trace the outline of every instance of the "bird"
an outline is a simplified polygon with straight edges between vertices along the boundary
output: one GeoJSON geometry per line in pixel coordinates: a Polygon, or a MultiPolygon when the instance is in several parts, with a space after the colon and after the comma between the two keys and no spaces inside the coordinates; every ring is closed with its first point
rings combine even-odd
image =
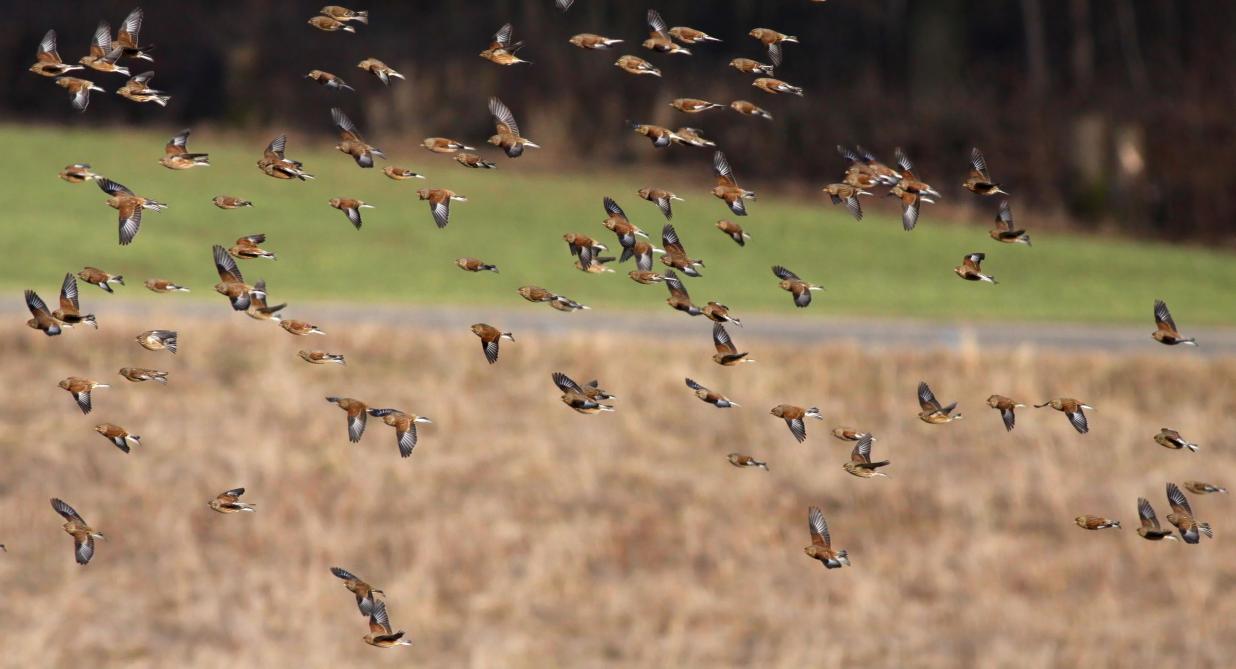
{"type": "Polygon", "coordinates": [[[303,164],[299,161],[285,158],[286,135],[278,135],[266,148],[262,159],[257,162],[258,167],[270,177],[285,180],[296,179],[303,181],[310,179],[315,179],[313,175],[303,171],[303,164]]]}
{"type": "Polygon", "coordinates": [[[646,124],[636,124],[628,121],[629,127],[637,134],[647,137],[655,148],[665,148],[671,146],[678,138],[676,134],[668,128],[656,125],[646,124]]]}
{"type": "Polygon", "coordinates": [[[812,505],[809,509],[809,528],[812,544],[804,548],[804,552],[811,558],[820,561],[827,569],[834,569],[850,565],[847,550],[834,551],[831,546],[831,540],[827,524],[820,509],[812,505]]]}
{"type": "Polygon", "coordinates": [[[358,609],[362,615],[369,616],[373,611],[375,603],[379,600],[374,595],[386,595],[383,591],[375,588],[349,571],[339,567],[331,567],[330,570],[333,575],[345,582],[345,587],[355,595],[358,609]]]}
{"type": "Polygon", "coordinates": [[[877,439],[868,432],[862,432],[853,428],[845,427],[838,427],[833,429],[832,433],[835,438],[845,441],[858,441],[866,437],[870,436],[873,441],[877,439]]]}
{"type": "Polygon", "coordinates": [[[71,394],[83,414],[88,414],[92,411],[91,393],[94,388],[109,388],[110,385],[75,376],[70,376],[60,381],[58,386],[71,394]]]}
{"type": "Polygon", "coordinates": [[[136,195],[128,188],[107,178],[103,178],[97,181],[99,187],[110,196],[106,201],[108,205],[118,211],[119,231],[119,239],[120,245],[129,245],[137,234],[141,226],[142,210],[147,209],[158,212],[167,209],[168,205],[155,200],[136,195]]]}
{"type": "Polygon", "coordinates": [[[427,188],[417,190],[418,199],[428,201],[431,214],[438,228],[445,228],[448,224],[450,209],[450,201],[467,202],[467,197],[446,189],[435,188],[431,189],[427,188]]]}
{"type": "Polygon", "coordinates": [[[345,32],[356,33],[356,28],[343,21],[338,20],[332,17],[323,15],[319,15],[311,18],[307,21],[308,24],[320,30],[328,32],[340,31],[341,30],[345,32]]]}
{"type": "Polygon", "coordinates": [[[1156,300],[1154,304],[1154,315],[1157,328],[1152,337],[1157,341],[1166,345],[1177,345],[1181,344],[1197,346],[1196,339],[1192,337],[1186,338],[1181,336],[1164,300],[1156,300]]]}
{"type": "Polygon", "coordinates": [[[983,273],[981,269],[981,263],[985,258],[985,254],[980,252],[973,252],[964,256],[962,265],[955,267],[953,271],[956,275],[965,280],[970,281],[983,281],[995,284],[999,283],[994,276],[983,273]]]}
{"type": "Polygon", "coordinates": [[[437,137],[430,137],[422,140],[422,147],[434,153],[454,153],[461,150],[474,150],[476,149],[453,139],[437,137]]]}
{"type": "Polygon", "coordinates": [[[336,197],[331,199],[327,202],[331,207],[342,211],[350,222],[354,225],[355,229],[360,230],[362,224],[362,220],[360,210],[364,208],[375,208],[375,206],[361,200],[353,198],[344,198],[336,197]]]}
{"type": "Polygon", "coordinates": [[[56,85],[66,89],[70,95],[71,104],[77,111],[84,112],[89,104],[91,91],[106,92],[103,88],[88,80],[69,76],[60,76],[55,79],[56,85]]]}
{"type": "Polygon", "coordinates": [[[716,143],[703,137],[703,131],[697,128],[683,126],[677,129],[674,133],[675,137],[674,141],[680,144],[687,144],[695,147],[704,148],[716,147],[716,143]]]}
{"type": "Polygon", "coordinates": [[[1154,436],[1154,440],[1163,447],[1176,450],[1187,449],[1197,453],[1199,447],[1196,443],[1192,443],[1182,438],[1179,432],[1173,429],[1164,427],[1154,436]]]}
{"type": "Polygon", "coordinates": [[[641,239],[636,239],[630,247],[624,248],[620,261],[624,261],[634,256],[636,263],[637,271],[643,273],[651,273],[653,257],[658,253],[664,254],[665,250],[654,247],[649,243],[641,239]]]}
{"type": "Polygon", "coordinates": [[[210,165],[208,153],[190,153],[187,149],[187,140],[190,134],[190,129],[185,129],[170,139],[165,147],[164,155],[158,162],[168,169],[181,170],[210,165]]]}
{"type": "Polygon", "coordinates": [[[114,43],[122,49],[125,58],[143,60],[154,63],[154,59],[146,52],[153,49],[153,45],[140,46],[139,36],[144,17],[144,11],[139,7],[131,11],[126,17],[117,33],[114,43]]]}
{"type": "Polygon", "coordinates": [[[752,83],[753,86],[767,93],[776,95],[777,94],[789,93],[801,97],[804,95],[803,88],[792,85],[782,80],[770,77],[762,77],[755,79],[752,83]]]}
{"type": "Polygon", "coordinates": [[[846,207],[854,218],[859,221],[864,218],[859,196],[864,195],[872,196],[872,193],[859,187],[843,183],[835,183],[825,186],[822,190],[829,195],[833,204],[837,205],[844,202],[846,207]]]}
{"type": "Polygon", "coordinates": [[[253,286],[246,284],[235,260],[221,245],[213,245],[213,258],[220,281],[214,287],[218,293],[228,298],[233,309],[237,311],[244,311],[249,308],[251,301],[251,296],[255,294],[264,296],[264,292],[253,286]]]}
{"type": "Polygon", "coordinates": [[[715,151],[713,165],[716,183],[711,192],[717,198],[723,200],[734,214],[740,216],[746,216],[747,212],[744,200],[751,199],[756,199],[756,194],[752,191],[743,189],[738,186],[731,167],[722,151],[715,151]]]}
{"type": "Polygon", "coordinates": [[[94,539],[106,539],[102,533],[90,527],[77,511],[63,501],[57,498],[51,498],[51,507],[66,520],[62,527],[74,540],[74,553],[76,561],[79,565],[87,565],[93,556],[95,548],[94,539]]]}
{"type": "Polygon", "coordinates": [[[409,414],[390,408],[376,409],[368,409],[368,414],[376,418],[381,418],[385,424],[394,428],[401,457],[406,458],[410,457],[417,442],[416,423],[432,423],[431,419],[419,415],[409,414]]]}
{"type": "Polygon", "coordinates": [[[173,354],[177,353],[178,345],[178,334],[176,331],[164,330],[150,330],[137,335],[135,339],[143,348],[153,351],[166,350],[173,354]]]}
{"type": "Polygon", "coordinates": [[[1093,407],[1071,398],[1056,398],[1034,406],[1040,408],[1049,406],[1054,409],[1065,413],[1071,425],[1080,433],[1086,434],[1089,430],[1085,409],[1094,410],[1093,407]]]}
{"type": "Polygon", "coordinates": [[[256,320],[281,322],[283,318],[277,314],[288,305],[284,303],[269,306],[265,280],[258,280],[254,286],[255,290],[250,295],[250,305],[245,311],[246,315],[256,320]]]}
{"type": "Polygon", "coordinates": [[[611,38],[590,33],[581,33],[573,36],[568,40],[569,43],[579,48],[591,50],[602,49],[608,49],[624,42],[624,40],[611,38]]]}
{"type": "Polygon", "coordinates": [[[714,37],[702,31],[689,27],[677,26],[669,29],[668,34],[675,39],[683,44],[691,45],[709,42],[722,42],[719,38],[714,37]]]}
{"type": "Polygon", "coordinates": [[[900,177],[890,190],[887,195],[897,197],[903,202],[903,228],[907,231],[912,230],[916,225],[921,203],[934,203],[934,198],[940,197],[939,193],[928,184],[918,179],[913,172],[913,164],[899,146],[895,151],[895,155],[900,172],[900,177]]]}
{"type": "Polygon", "coordinates": [[[606,196],[603,199],[603,207],[607,216],[602,222],[602,226],[615,233],[620,244],[624,249],[621,261],[626,262],[634,253],[633,248],[639,236],[647,239],[648,235],[637,226],[632,224],[620,205],[612,197],[606,196]]]}
{"type": "Polygon", "coordinates": [[[538,286],[530,285],[526,285],[520,287],[517,291],[526,301],[537,303],[547,303],[561,311],[571,311],[590,308],[538,286]]]}
{"type": "Polygon", "coordinates": [[[728,306],[714,301],[709,301],[702,310],[702,314],[710,320],[717,323],[732,323],[738,327],[742,327],[742,321],[730,315],[730,310],[728,306]]]}
{"type": "Polygon", "coordinates": [[[125,367],[120,369],[118,373],[123,377],[132,382],[154,381],[160,384],[167,385],[168,372],[145,368],[125,367]]]}
{"type": "Polygon", "coordinates": [[[796,405],[780,404],[770,410],[770,414],[784,420],[795,439],[800,443],[806,441],[806,429],[805,418],[812,418],[818,420],[823,420],[820,410],[815,407],[805,409],[796,405]]]}
{"type": "Polygon", "coordinates": [[[507,66],[530,62],[519,58],[515,54],[525,43],[511,41],[513,29],[511,23],[506,23],[495,33],[489,46],[478,55],[496,64],[507,66]]]}
{"type": "Polygon", "coordinates": [[[317,69],[313,69],[304,77],[314,81],[323,87],[334,90],[344,90],[355,91],[355,89],[349,85],[340,77],[332,73],[317,69]]]}
{"type": "Polygon", "coordinates": [[[499,273],[499,268],[495,264],[490,264],[478,259],[469,257],[456,258],[455,265],[465,271],[471,272],[490,271],[495,273],[499,273]]]}
{"type": "Polygon", "coordinates": [[[870,453],[874,438],[870,435],[865,435],[858,440],[852,452],[850,461],[843,464],[843,468],[852,475],[860,478],[887,477],[887,475],[876,470],[881,467],[887,466],[891,462],[887,460],[872,462],[870,453]]]}
{"type": "Polygon", "coordinates": [[[235,243],[228,251],[229,255],[238,259],[250,259],[263,258],[273,260],[277,259],[276,254],[262,249],[259,245],[265,242],[267,238],[266,234],[259,233],[238,238],[235,243]]]}
{"type": "Polygon", "coordinates": [[[698,113],[715,109],[724,109],[726,105],[695,98],[677,98],[669,102],[669,106],[686,113],[698,113]]]}
{"type": "Polygon", "coordinates": [[[1176,527],[1186,544],[1196,544],[1200,542],[1200,534],[1211,538],[1215,535],[1209,523],[1199,522],[1195,519],[1188,500],[1174,483],[1168,482],[1166,486],[1167,496],[1173,513],[1167,515],[1166,520],[1176,527]]]}
{"type": "Polygon", "coordinates": [[[607,400],[610,396],[605,393],[596,393],[599,388],[593,388],[596,397],[590,396],[588,392],[568,376],[561,372],[553,372],[551,376],[552,380],[562,393],[560,398],[563,403],[576,412],[588,415],[604,412],[612,412],[616,409],[611,405],[603,404],[599,401],[603,394],[607,400]]]}
{"type": "Polygon", "coordinates": [[[239,498],[245,493],[245,488],[239,487],[220,493],[213,499],[208,502],[208,506],[213,510],[220,513],[255,512],[254,503],[240,502],[239,498]]]}
{"type": "Polygon", "coordinates": [[[1015,426],[1015,408],[1025,407],[1025,405],[1011,398],[997,394],[993,394],[988,397],[986,401],[989,407],[1000,411],[1002,419],[1007,431],[1012,431],[1015,426]]]}
{"type": "Polygon", "coordinates": [[[1074,519],[1076,524],[1083,529],[1090,530],[1098,530],[1112,528],[1121,529],[1120,521],[1114,520],[1099,516],[1089,515],[1080,515],[1074,519]]]}
{"type": "Polygon", "coordinates": [[[306,336],[315,334],[322,335],[327,334],[316,325],[305,321],[294,320],[282,320],[278,323],[284,330],[293,335],[298,336],[306,336]]]}
{"type": "Polygon", "coordinates": [[[385,159],[385,154],[379,149],[365,142],[354,123],[337,106],[331,109],[331,118],[340,132],[340,143],[335,146],[338,151],[352,156],[358,166],[362,168],[372,168],[374,164],[372,157],[376,156],[385,159]]]}
{"type": "MultiPolygon", "coordinates": [[[[666,301],[671,308],[686,313],[691,316],[697,316],[703,314],[702,310],[692,303],[687,290],[673,270],[669,270],[658,280],[666,284],[670,295],[666,301]]],[[[642,283],[657,282],[659,281],[648,276],[648,281],[633,278],[642,283]]]]}
{"type": "Polygon", "coordinates": [[[637,193],[639,197],[655,204],[661,211],[667,220],[671,220],[673,215],[672,208],[672,201],[676,200],[683,201],[683,199],[669,191],[653,187],[646,187],[639,190],[637,193]]]}
{"type": "Polygon", "coordinates": [[[989,196],[1001,194],[1006,196],[1010,194],[1001,189],[999,185],[991,179],[984,156],[978,148],[972,148],[970,160],[971,168],[963,187],[970,191],[979,195],[989,196]]]}
{"type": "Polygon", "coordinates": [[[499,343],[502,338],[514,342],[515,340],[512,333],[508,332],[503,332],[496,328],[484,323],[478,323],[471,326],[471,330],[476,336],[480,338],[483,351],[487,360],[491,365],[497,362],[499,351],[499,343]]]}
{"type": "Polygon", "coordinates": [[[727,455],[727,459],[733,466],[741,468],[750,467],[757,467],[767,471],[769,470],[766,462],[757,460],[753,457],[735,452],[727,455]]]}
{"type": "Polygon", "coordinates": [[[372,57],[363,60],[358,63],[358,68],[374,74],[385,85],[389,85],[391,78],[406,79],[406,77],[388,66],[380,60],[372,57]]]}
{"type": "Polygon", "coordinates": [[[941,424],[963,419],[962,414],[953,412],[957,405],[957,401],[946,406],[942,406],[926,382],[920,382],[917,392],[918,399],[921,410],[918,415],[920,420],[932,424],[941,424]]]}
{"type": "Polygon", "coordinates": [[[797,37],[784,34],[777,31],[765,28],[757,28],[750,31],[748,35],[758,40],[765,45],[771,62],[775,66],[780,66],[783,60],[782,43],[798,43],[797,37]]]}
{"type": "Polygon", "coordinates": [[[130,453],[132,447],[141,445],[141,436],[132,434],[127,430],[119,426],[109,423],[101,423],[94,428],[97,432],[106,438],[118,448],[125,453],[130,453]]]}
{"type": "Polygon", "coordinates": [[[685,379],[686,386],[694,391],[695,396],[702,401],[715,407],[720,408],[740,407],[738,403],[732,401],[720,393],[711,390],[699,384],[689,377],[685,379]]]}
{"type": "Polygon", "coordinates": [[[614,256],[603,256],[593,255],[585,265],[582,257],[574,262],[575,268],[588,273],[600,273],[612,272],[616,271],[606,265],[616,260],[614,256]]]}
{"type": "Polygon", "coordinates": [[[100,23],[96,31],[95,38],[92,42],[90,49],[90,54],[79,59],[79,63],[95,71],[120,74],[126,76],[130,75],[129,69],[116,64],[123,55],[123,50],[119,47],[111,48],[111,42],[110,29],[106,23],[100,23]]]}
{"type": "Polygon", "coordinates": [[[672,224],[667,223],[662,229],[662,241],[664,249],[664,254],[661,258],[661,262],[668,267],[678,269],[688,276],[695,277],[702,276],[695,267],[704,267],[702,259],[693,259],[688,256],[672,224]]]}
{"type": "Polygon", "coordinates": [[[224,195],[220,195],[212,198],[212,204],[221,209],[225,210],[242,208],[255,206],[251,201],[237,197],[224,195]]]}
{"type": "Polygon", "coordinates": [[[56,336],[62,333],[61,324],[53,317],[45,302],[32,290],[26,289],[24,293],[25,302],[33,317],[27,321],[28,327],[42,331],[47,336],[56,336]]]}
{"type": "Polygon", "coordinates": [[[723,232],[736,243],[741,247],[751,238],[749,234],[744,231],[741,225],[725,219],[716,221],[715,227],[723,232]]]}
{"type": "Polygon", "coordinates": [[[1031,245],[1030,237],[1025,230],[1015,228],[1013,217],[1008,200],[1002,200],[995,218],[996,227],[989,231],[989,236],[993,239],[1002,243],[1031,245]]]}
{"type": "Polygon", "coordinates": [[[190,289],[165,279],[148,279],[143,283],[147,288],[153,292],[159,293],[176,292],[190,292],[190,289]]]}
{"type": "Polygon", "coordinates": [[[510,109],[496,97],[490,97],[489,102],[489,110],[496,128],[496,132],[487,142],[500,148],[511,158],[516,158],[523,154],[525,147],[536,148],[541,148],[540,146],[522,136],[510,109]]]}
{"type": "Polygon", "coordinates": [[[1217,493],[1228,494],[1227,488],[1222,487],[1208,483],[1189,480],[1190,481],[1184,481],[1182,485],[1188,490],[1196,494],[1208,494],[1217,493]]]}
{"type": "Polygon", "coordinates": [[[1147,499],[1138,497],[1138,510],[1140,525],[1137,529],[1137,533],[1145,539],[1153,541],[1168,540],[1177,541],[1171,530],[1162,529],[1153,508],[1147,499]]]}
{"type": "Polygon", "coordinates": [[[77,273],[77,277],[87,284],[96,285],[109,294],[114,292],[109,284],[115,283],[124,286],[124,277],[121,275],[108,273],[94,267],[87,266],[77,273]]]}
{"type": "Polygon", "coordinates": [[[320,10],[320,14],[331,17],[338,21],[345,22],[355,21],[362,24],[368,25],[368,12],[363,10],[357,11],[341,6],[329,5],[324,7],[320,10]]]}
{"type": "MultiPolygon", "coordinates": [[[[756,361],[747,357],[747,352],[739,353],[730,336],[723,326],[719,323],[714,323],[713,334],[713,341],[716,352],[712,357],[713,361],[722,366],[731,366],[741,363],[750,363],[756,361]]],[[[669,280],[667,276],[667,284],[669,280]]]]}
{"type": "Polygon", "coordinates": [[[82,323],[86,323],[98,330],[97,318],[92,314],[82,314],[80,310],[78,288],[76,279],[73,274],[66,272],[59,297],[59,309],[52,312],[52,317],[65,327],[70,327],[82,323]]]}
{"type": "Polygon", "coordinates": [[[631,74],[638,75],[648,75],[661,77],[661,71],[646,60],[632,55],[623,55],[616,60],[614,65],[631,74]]]}
{"type": "Polygon", "coordinates": [[[40,42],[36,55],[36,63],[30,67],[28,71],[47,77],[60,77],[72,71],[85,70],[82,65],[72,65],[64,63],[57,51],[57,32],[53,29],[47,31],[40,42]]]}
{"type": "Polygon", "coordinates": [[[65,167],[58,175],[61,179],[70,183],[83,183],[86,181],[102,179],[101,176],[92,172],[90,164],[86,163],[75,163],[65,167]]]}
{"type": "Polygon", "coordinates": [[[335,405],[346,413],[347,426],[349,441],[357,444],[361,439],[365,430],[369,407],[362,401],[349,397],[327,396],[324,400],[335,405]]]}
{"type": "Polygon", "coordinates": [[[853,150],[838,144],[836,151],[851,164],[846,174],[860,174],[870,176],[877,184],[887,186],[895,186],[902,178],[902,174],[878,160],[873,153],[857,145],[853,150]]]}
{"type": "Polygon", "coordinates": [[[406,168],[395,166],[388,166],[383,169],[383,173],[389,178],[396,181],[400,181],[412,179],[425,179],[425,176],[406,168]]]}
{"type": "Polygon", "coordinates": [[[745,58],[734,58],[727,65],[745,74],[760,74],[771,77],[774,73],[774,65],[764,64],[754,60],[745,58]]]}
{"type": "Polygon", "coordinates": [[[298,352],[299,357],[312,364],[320,364],[334,363],[342,365],[346,365],[345,357],[341,354],[334,354],[322,351],[315,350],[311,351],[303,349],[298,352]]]}
{"type": "Polygon", "coordinates": [[[781,265],[776,265],[771,268],[773,273],[780,280],[779,287],[792,294],[794,303],[799,308],[805,308],[810,305],[812,299],[811,292],[825,290],[821,286],[803,281],[794,273],[781,265]]]}
{"type": "Polygon", "coordinates": [[[406,633],[402,630],[392,633],[385,604],[380,600],[375,600],[369,620],[370,633],[362,639],[368,644],[377,647],[387,648],[397,646],[409,646],[413,644],[410,639],[403,638],[406,633]]]}
{"type": "Polygon", "coordinates": [[[479,155],[465,152],[462,152],[455,155],[454,160],[459,164],[465,167],[476,169],[494,169],[498,166],[494,162],[485,160],[479,155]]]}
{"type": "Polygon", "coordinates": [[[650,36],[641,44],[644,48],[661,53],[690,55],[691,52],[675,43],[668,31],[668,27],[659,13],[653,9],[648,9],[646,19],[650,29],[650,36]]]}
{"type": "Polygon", "coordinates": [[[134,102],[142,103],[153,102],[165,108],[171,97],[164,91],[151,88],[147,85],[155,74],[152,70],[130,77],[125,84],[117,89],[116,94],[134,102]]]}
{"type": "Polygon", "coordinates": [[[567,233],[562,236],[571,254],[579,259],[577,265],[580,269],[588,269],[593,263],[594,259],[600,252],[608,250],[606,246],[581,233],[567,233]]]}

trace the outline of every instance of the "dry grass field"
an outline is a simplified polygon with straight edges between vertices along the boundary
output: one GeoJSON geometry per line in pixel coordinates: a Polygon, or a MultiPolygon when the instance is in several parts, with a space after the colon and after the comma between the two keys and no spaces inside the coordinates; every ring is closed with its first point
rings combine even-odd
{"type": "Polygon", "coordinates": [[[5,475],[0,478],[0,666],[185,667],[730,667],[877,666],[900,667],[1230,667],[1236,654],[1236,566],[1231,496],[1190,496],[1198,516],[1215,524],[1217,537],[1198,546],[1142,541],[1136,534],[1135,498],[1144,494],[1165,517],[1164,482],[1194,479],[1236,485],[1236,360],[1176,356],[1118,357],[1030,350],[869,353],[857,344],[794,348],[734,336],[760,362],[731,369],[713,365],[703,322],[700,343],[609,337],[516,338],[491,368],[470,332],[393,331],[349,323],[320,323],[330,336],[299,339],[220,306],[220,321],[151,315],[138,319],[101,316],[104,328],[48,339],[10,320],[0,327],[0,426],[5,475]],[[322,400],[332,393],[431,416],[412,459],[400,460],[391,429],[372,419],[360,445],[348,444],[343,413],[322,400]],[[410,633],[414,647],[383,651],[361,643],[367,625],[331,565],[343,565],[386,591],[392,623],[410,633]],[[1010,435],[982,401],[994,391],[1031,403],[1066,394],[1094,404],[1090,435],[1078,435],[1057,411],[1024,409],[1010,435]],[[619,398],[616,414],[582,417],[562,406],[549,375],[556,369],[583,381],[596,377],[619,398]],[[858,480],[841,470],[851,446],[828,435],[840,423],[876,432],[876,456],[893,460],[888,479],[858,480]],[[107,535],[89,566],[78,567],[48,497],[61,496],[107,535]],[[837,546],[848,548],[854,567],[829,572],[805,556],[807,505],[822,506],[837,546]],[[929,426],[916,419],[915,385],[927,379],[943,401],[958,399],[965,421],[929,426]],[[811,423],[803,446],[767,410],[781,401],[821,407],[827,421],[811,423]],[[95,412],[84,417],[55,382],[72,373],[114,384],[94,393],[95,412]],[[156,326],[181,330],[179,355],[142,351],[131,336],[156,326]],[[216,492],[243,485],[258,514],[217,515],[205,506],[216,492]],[[91,430],[106,420],[142,435],[144,444],[126,456],[91,430]],[[682,382],[688,375],[743,404],[721,411],[695,400],[682,382]],[[1163,450],[1150,438],[1163,426],[1176,427],[1203,446],[1198,454],[1163,450]],[[132,365],[170,370],[170,385],[129,384],[115,370],[132,365]],[[312,367],[295,356],[303,346],[348,354],[349,366],[312,367]],[[1127,529],[1086,533],[1071,521],[1085,512],[1121,519],[1127,529]],[[733,469],[724,458],[732,450],[769,460],[771,471],[733,469]]]}

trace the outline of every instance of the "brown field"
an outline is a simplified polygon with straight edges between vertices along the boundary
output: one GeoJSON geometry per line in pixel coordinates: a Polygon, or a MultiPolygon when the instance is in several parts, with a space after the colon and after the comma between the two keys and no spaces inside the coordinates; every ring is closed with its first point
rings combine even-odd
{"type": "Polygon", "coordinates": [[[1236,654],[1236,569],[1230,496],[1189,496],[1198,516],[1215,524],[1218,538],[1196,546],[1142,541],[1135,533],[1137,496],[1149,497],[1162,519],[1168,513],[1163,484],[1192,478],[1236,485],[1236,360],[1179,356],[1115,357],[1030,351],[869,353],[856,344],[800,349],[743,339],[759,363],[729,370],[713,365],[704,322],[700,343],[576,335],[504,342],[500,363],[490,368],[470,332],[422,332],[323,322],[328,337],[294,338],[274,326],[223,313],[226,324],[167,317],[105,318],[102,331],[72,331],[52,341],[10,321],[2,327],[0,525],[0,666],[197,667],[687,667],[887,666],[892,667],[1230,667],[1236,654]],[[412,459],[399,459],[391,429],[372,419],[361,445],[347,443],[343,413],[321,397],[346,395],[431,416],[412,459]],[[392,624],[408,631],[416,646],[383,651],[361,643],[367,626],[330,566],[343,565],[386,591],[392,624]],[[1090,435],[1079,435],[1055,411],[1024,409],[1011,435],[982,401],[993,391],[1031,402],[1067,394],[1095,404],[1090,435]],[[555,369],[583,381],[596,377],[619,396],[617,414],[581,417],[561,405],[548,375],[555,369]],[[893,460],[889,479],[857,480],[841,470],[850,448],[827,433],[841,423],[877,433],[876,456],[893,460]],[[47,498],[61,496],[107,535],[90,566],[79,568],[47,498]],[[848,548],[854,567],[829,572],[803,555],[808,504],[824,508],[836,546],[848,548]],[[964,422],[934,427],[916,420],[915,385],[927,379],[942,400],[960,399],[964,422]],[[820,406],[825,415],[801,446],[767,409],[781,401],[820,406]],[[94,393],[95,412],[84,417],[56,382],[71,373],[115,384],[94,393]],[[181,329],[181,354],[144,352],[130,337],[153,326],[181,329]],[[205,507],[215,493],[242,484],[259,513],[222,516],[205,507]],[[144,446],[125,456],[90,429],[107,420],[143,435],[144,446]],[[720,411],[695,400],[682,383],[687,374],[744,405],[720,411]],[[114,373],[127,364],[171,370],[171,385],[130,384],[114,373]],[[1199,454],[1164,450],[1150,439],[1165,424],[1202,444],[1199,454]],[[347,368],[309,366],[294,355],[303,346],[348,354],[347,368]],[[1071,523],[1082,512],[1116,517],[1127,529],[1087,533],[1071,523]],[[724,458],[732,450],[769,460],[771,472],[733,469],[724,458]]]}

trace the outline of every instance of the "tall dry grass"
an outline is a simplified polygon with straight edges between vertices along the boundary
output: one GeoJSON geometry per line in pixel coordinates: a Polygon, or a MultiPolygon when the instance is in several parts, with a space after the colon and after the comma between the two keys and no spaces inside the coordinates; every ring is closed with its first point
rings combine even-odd
{"type": "Polygon", "coordinates": [[[737,338],[760,362],[731,370],[714,366],[704,324],[699,343],[608,337],[519,338],[491,368],[470,332],[423,332],[323,322],[329,337],[299,338],[240,316],[225,323],[153,317],[104,319],[102,331],[74,331],[52,341],[14,324],[3,326],[0,419],[0,543],[0,666],[247,667],[429,666],[474,667],[895,666],[899,667],[1230,666],[1236,653],[1236,574],[1229,496],[1191,497],[1198,516],[1215,524],[1218,538],[1198,546],[1148,543],[1135,535],[1135,498],[1144,494],[1165,515],[1164,483],[1192,478],[1235,485],[1236,361],[1037,352],[868,352],[859,345],[796,348],[737,338]],[[321,398],[338,393],[431,416],[412,459],[400,460],[390,428],[372,420],[361,445],[347,443],[343,413],[321,398]],[[343,565],[387,591],[393,625],[408,631],[416,646],[384,652],[361,643],[367,627],[330,565],[343,565]],[[1096,405],[1090,435],[1077,435],[1059,412],[1025,409],[1011,435],[981,402],[992,391],[1031,401],[1069,394],[1096,405]],[[548,375],[554,370],[601,382],[619,396],[617,414],[581,417],[560,404],[548,375]],[[827,434],[838,423],[876,431],[876,456],[892,458],[889,479],[859,480],[841,470],[850,448],[827,434]],[[109,537],[86,568],[78,567],[47,498],[62,496],[109,537]],[[828,572],[806,557],[806,507],[823,507],[836,544],[849,550],[854,567],[828,572]],[[915,384],[927,379],[942,400],[960,399],[965,421],[936,427],[916,421],[915,384]],[[781,401],[820,406],[826,417],[800,446],[767,410],[781,401]],[[55,382],[72,373],[114,383],[95,393],[95,412],[84,417],[55,382]],[[260,512],[221,517],[205,507],[215,493],[242,484],[260,512]],[[153,327],[180,328],[181,354],[144,352],[130,336],[153,327]],[[143,435],[144,446],[125,456],[91,430],[106,420],[143,435]],[[685,375],[730,395],[744,407],[720,411],[695,400],[682,383],[685,375]],[[126,364],[169,369],[171,385],[129,384],[114,373],[126,364]],[[1199,454],[1166,451],[1150,439],[1165,424],[1202,443],[1199,454]],[[308,344],[349,355],[347,368],[307,366],[294,353],[308,344]],[[1071,523],[1082,512],[1112,516],[1125,522],[1123,531],[1085,532],[1071,523]],[[737,450],[769,460],[771,472],[733,469],[723,456],[737,450]]]}

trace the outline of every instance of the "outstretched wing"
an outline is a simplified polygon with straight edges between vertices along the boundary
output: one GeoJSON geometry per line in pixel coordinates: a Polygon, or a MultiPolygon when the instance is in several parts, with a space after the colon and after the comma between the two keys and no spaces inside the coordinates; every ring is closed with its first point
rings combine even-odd
{"type": "Polygon", "coordinates": [[[798,276],[789,270],[780,265],[772,266],[772,271],[774,275],[783,280],[800,280],[798,276]]]}
{"type": "Polygon", "coordinates": [[[514,117],[512,113],[509,109],[502,101],[495,97],[491,97],[489,101],[489,109],[500,134],[505,126],[506,131],[515,136],[519,136],[520,133],[514,117]]]}
{"type": "Polygon", "coordinates": [[[813,506],[809,508],[809,528],[813,544],[823,547],[827,549],[831,547],[831,541],[827,524],[823,516],[821,510],[817,507],[813,506]]]}
{"type": "Polygon", "coordinates": [[[736,187],[736,182],[733,176],[732,169],[725,156],[720,150],[714,153],[713,165],[718,185],[736,187]]]}
{"type": "Polygon", "coordinates": [[[926,382],[920,382],[917,393],[920,406],[923,411],[940,411],[941,406],[926,382]]]}
{"type": "Polygon", "coordinates": [[[560,372],[553,372],[552,377],[553,381],[558,388],[564,392],[575,392],[582,395],[583,391],[577,383],[569,377],[560,372]]]}
{"type": "Polygon", "coordinates": [[[714,345],[718,353],[731,355],[738,352],[727,332],[721,324],[718,323],[714,325],[713,334],[714,345]]]}
{"type": "Polygon", "coordinates": [[[1154,306],[1154,312],[1156,324],[1159,330],[1170,332],[1176,332],[1177,327],[1164,300],[1156,300],[1154,306]]]}

